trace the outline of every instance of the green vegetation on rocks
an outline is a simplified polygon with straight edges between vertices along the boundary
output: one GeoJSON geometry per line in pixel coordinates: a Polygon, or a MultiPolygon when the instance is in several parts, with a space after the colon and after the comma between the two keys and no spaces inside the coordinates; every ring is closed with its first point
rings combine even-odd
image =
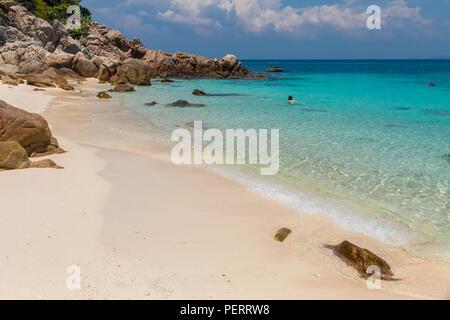
{"type": "Polygon", "coordinates": [[[82,25],[80,29],[70,29],[69,31],[72,37],[78,39],[88,36],[89,34],[91,18],[91,12],[86,8],[80,5],[82,0],[16,0],[16,1],[27,8],[40,18],[51,22],[55,20],[59,20],[63,23],[65,23],[69,15],[66,10],[71,6],[74,5],[80,6],[81,20],[82,25]]]}

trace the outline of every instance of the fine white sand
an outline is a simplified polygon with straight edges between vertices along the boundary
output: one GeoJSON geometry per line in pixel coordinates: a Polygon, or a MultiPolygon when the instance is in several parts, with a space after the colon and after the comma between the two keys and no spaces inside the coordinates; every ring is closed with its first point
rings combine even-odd
{"type": "MultiPolygon", "coordinates": [[[[401,249],[382,244],[362,235],[340,230],[318,216],[298,213],[248,190],[236,182],[198,167],[178,166],[145,153],[95,147],[73,142],[60,136],[70,118],[49,123],[58,128],[56,135],[67,154],[48,156],[66,169],[34,169],[0,172],[0,298],[63,299],[117,299],[122,298],[153,299],[361,299],[450,298],[450,267],[444,263],[411,256],[401,249]],[[324,248],[323,244],[336,244],[345,239],[372,250],[387,260],[399,281],[382,283],[382,290],[369,290],[356,272],[324,248]],[[69,276],[66,271],[72,264],[81,268],[81,290],[69,290],[65,284],[69,276]],[[294,233],[283,243],[273,241],[274,234],[280,227],[290,227],[294,233]]],[[[33,112],[43,112],[51,98],[49,93],[34,92],[25,86],[10,88],[0,84],[1,100],[33,112]]],[[[60,107],[59,116],[51,119],[63,119],[65,109],[60,107]]],[[[84,101],[72,94],[70,103],[84,101]]],[[[62,94],[56,88],[53,96],[62,94]]]]}

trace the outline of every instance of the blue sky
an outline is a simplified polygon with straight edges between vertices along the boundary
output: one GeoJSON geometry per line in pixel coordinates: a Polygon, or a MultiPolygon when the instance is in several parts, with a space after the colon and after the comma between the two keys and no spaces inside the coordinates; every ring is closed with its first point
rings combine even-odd
{"type": "Polygon", "coordinates": [[[119,30],[128,38],[138,37],[150,49],[160,49],[171,52],[180,51],[221,58],[228,53],[232,53],[242,59],[308,59],[421,58],[450,57],[450,0],[340,0],[306,0],[302,1],[286,0],[83,0],[82,4],[92,10],[94,20],[119,30]],[[381,9],[382,30],[367,30],[366,21],[368,16],[366,12],[368,5],[378,5],[381,9]]]}

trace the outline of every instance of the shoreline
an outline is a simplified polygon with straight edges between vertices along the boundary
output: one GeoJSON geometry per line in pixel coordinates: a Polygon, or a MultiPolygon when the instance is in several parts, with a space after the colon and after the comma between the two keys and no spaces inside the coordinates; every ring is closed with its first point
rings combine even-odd
{"type": "MultiPolygon", "coordinates": [[[[103,298],[135,297],[139,299],[164,298],[174,299],[191,298],[218,299],[222,298],[301,299],[323,298],[328,299],[398,299],[411,297],[448,299],[449,266],[432,260],[412,256],[402,249],[383,244],[363,235],[339,229],[321,217],[297,212],[246,188],[234,180],[198,167],[178,167],[161,158],[161,149],[150,154],[88,146],[76,144],[65,138],[63,118],[71,111],[58,109],[48,120],[55,135],[68,150],[68,154],[51,156],[61,162],[71,173],[83,171],[79,164],[89,165],[86,159],[70,160],[72,153],[89,154],[99,162],[85,174],[89,181],[98,179],[102,196],[87,205],[95,207],[93,216],[100,221],[98,229],[92,230],[89,245],[94,242],[96,250],[88,254],[78,253],[85,259],[84,266],[88,270],[90,287],[83,287],[82,296],[89,298],[103,298]],[[368,290],[355,271],[336,258],[330,250],[322,248],[324,244],[336,244],[343,240],[349,240],[380,255],[390,263],[394,272],[403,281],[384,283],[385,289],[381,291],[368,290]],[[290,227],[294,232],[284,243],[278,244],[273,239],[276,230],[282,227],[290,227]],[[107,271],[117,282],[113,286],[99,270],[107,271]],[[94,256],[103,257],[92,267],[88,260],[94,256]],[[179,265],[180,259],[187,264],[182,269],[179,265]],[[150,295],[141,292],[152,287],[150,295]],[[220,194],[212,193],[211,189],[220,190],[220,194]],[[181,204],[172,203],[176,198],[181,204]]],[[[51,95],[68,100],[63,102],[68,104],[81,100],[74,95],[59,91],[41,94],[47,98],[51,95]]],[[[33,174],[47,180],[45,173],[50,171],[30,170],[20,171],[20,178],[29,179],[33,174]]],[[[8,103],[26,110],[19,102],[5,99],[8,103]]],[[[19,86],[20,97],[37,94],[31,91],[25,94],[19,86]]],[[[16,172],[8,172],[8,179],[14,180],[16,172]]],[[[69,226],[59,225],[63,231],[69,226]]],[[[60,188],[64,185],[63,181],[58,181],[60,188]]]]}

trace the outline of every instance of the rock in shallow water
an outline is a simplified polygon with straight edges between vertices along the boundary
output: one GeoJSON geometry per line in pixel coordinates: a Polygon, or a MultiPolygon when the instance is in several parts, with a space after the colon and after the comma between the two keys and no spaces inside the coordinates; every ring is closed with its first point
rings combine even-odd
{"type": "Polygon", "coordinates": [[[102,91],[98,93],[97,96],[98,98],[103,99],[108,99],[112,98],[109,94],[103,91],[102,91]]]}
{"type": "Polygon", "coordinates": [[[134,92],[135,90],[133,86],[128,84],[119,84],[114,88],[108,91],[111,92],[134,92]]]}
{"type": "Polygon", "coordinates": [[[450,162],[450,154],[446,154],[448,155],[445,155],[441,158],[444,160],[450,162]]]}
{"type": "Polygon", "coordinates": [[[273,66],[275,67],[270,68],[267,70],[265,71],[268,72],[283,72],[283,69],[277,66],[273,66]]]}
{"type": "Polygon", "coordinates": [[[283,229],[278,230],[275,236],[275,240],[280,241],[278,242],[282,242],[293,232],[290,229],[286,228],[281,228],[283,229]]]}
{"type": "Polygon", "coordinates": [[[155,101],[147,103],[143,104],[146,106],[153,106],[159,104],[155,101]]]}
{"type": "Polygon", "coordinates": [[[368,278],[373,275],[367,272],[368,268],[372,266],[376,266],[380,268],[381,275],[381,279],[386,280],[393,280],[394,275],[389,265],[386,261],[379,257],[369,250],[359,247],[353,244],[348,241],[344,241],[337,246],[327,245],[326,247],[333,250],[336,256],[340,258],[349,265],[359,272],[360,276],[364,278],[368,278]]]}
{"type": "Polygon", "coordinates": [[[179,100],[175,102],[167,105],[169,107],[204,107],[207,105],[201,104],[192,104],[187,101],[183,100],[179,100]]]}
{"type": "Polygon", "coordinates": [[[198,96],[206,96],[206,93],[205,92],[198,89],[194,89],[196,90],[193,90],[192,94],[198,96]]]}

